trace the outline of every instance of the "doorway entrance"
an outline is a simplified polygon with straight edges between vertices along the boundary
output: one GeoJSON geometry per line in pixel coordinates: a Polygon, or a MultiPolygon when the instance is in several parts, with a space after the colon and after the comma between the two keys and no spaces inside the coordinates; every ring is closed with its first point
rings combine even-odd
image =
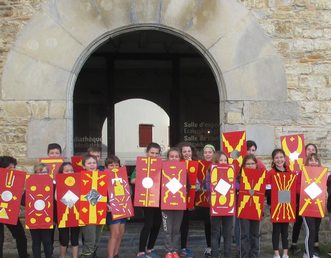
{"type": "MultiPolygon", "coordinates": [[[[93,145],[102,146],[102,130],[105,120],[107,124],[107,142],[104,146],[108,154],[117,152],[116,147],[121,145],[121,137],[117,139],[115,130],[128,131],[134,118],[130,109],[125,109],[121,112],[115,112],[115,104],[133,99],[141,99],[152,102],[166,112],[169,118],[169,124],[167,130],[169,142],[163,143],[164,147],[174,146],[183,141],[191,142],[200,150],[206,143],[214,144],[219,150],[220,142],[220,101],[217,83],[210,67],[199,51],[188,42],[174,35],[159,30],[139,30],[125,33],[110,39],[95,51],[88,59],[82,68],[78,76],[73,95],[74,143],[74,153],[84,153],[88,147],[93,145]],[[114,122],[118,119],[124,120],[127,126],[126,130],[116,127],[114,122]]],[[[141,154],[143,147],[139,142],[141,136],[137,128],[132,128],[131,134],[136,134],[136,138],[129,142],[123,141],[123,145],[136,148],[136,153],[132,151],[132,157],[126,157],[128,161],[141,154]]],[[[149,123],[149,117],[153,112],[142,108],[141,125],[150,125],[153,132],[166,129],[156,127],[153,123],[149,123]]],[[[139,107],[132,104],[132,111],[139,107]]],[[[153,141],[158,141],[153,135],[153,141]]]]}

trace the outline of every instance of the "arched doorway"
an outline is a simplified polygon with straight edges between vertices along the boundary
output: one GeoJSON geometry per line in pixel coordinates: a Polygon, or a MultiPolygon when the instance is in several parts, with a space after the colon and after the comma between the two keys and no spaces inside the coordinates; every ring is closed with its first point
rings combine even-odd
{"type": "MultiPolygon", "coordinates": [[[[85,152],[87,147],[93,145],[101,145],[101,136],[102,126],[106,118],[108,122],[108,153],[115,153],[115,118],[114,105],[124,100],[135,98],[141,98],[153,102],[166,111],[170,118],[169,135],[169,142],[167,146],[174,146],[181,141],[188,141],[194,144],[199,148],[208,143],[214,144],[218,149],[220,142],[220,99],[216,80],[207,62],[200,52],[189,43],[175,35],[156,30],[138,30],[118,35],[108,40],[102,45],[87,59],[78,76],[73,95],[74,141],[74,153],[85,152]]],[[[131,112],[126,112],[118,115],[126,119],[130,118],[131,112]]],[[[146,111],[144,116],[148,117],[150,112],[146,111]]]]}

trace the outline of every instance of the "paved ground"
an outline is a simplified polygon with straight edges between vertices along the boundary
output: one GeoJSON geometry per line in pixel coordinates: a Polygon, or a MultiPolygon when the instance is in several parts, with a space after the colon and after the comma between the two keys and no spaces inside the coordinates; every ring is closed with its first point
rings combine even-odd
{"type": "MultiPolygon", "coordinates": [[[[142,226],[142,222],[128,222],[124,239],[121,246],[121,250],[120,254],[121,258],[134,258],[136,254],[138,246],[139,233],[142,226]]],[[[205,245],[204,233],[202,229],[203,225],[201,221],[192,221],[189,240],[190,247],[193,251],[196,258],[204,258],[203,253],[205,245]]],[[[267,224],[262,227],[261,246],[261,254],[260,258],[272,258],[271,237],[271,232],[267,224]]],[[[7,231],[4,247],[4,258],[18,258],[14,241],[8,236],[7,231]]],[[[106,251],[109,232],[105,231],[103,233],[98,254],[98,258],[106,258],[106,251]]],[[[161,229],[161,232],[155,247],[158,252],[163,255],[163,234],[161,229]]],[[[321,245],[323,253],[321,258],[329,257],[327,255],[328,246],[325,243],[321,245]]],[[[56,241],[54,258],[58,257],[58,241],[56,241]]],[[[31,254],[31,241],[29,232],[26,233],[29,240],[29,251],[31,254]]],[[[299,241],[301,248],[303,245],[303,233],[302,231],[299,241]]],[[[301,258],[303,254],[301,253],[297,256],[289,256],[292,258],[301,258]]],[[[233,245],[233,257],[236,257],[235,250],[237,249],[233,245]]]]}

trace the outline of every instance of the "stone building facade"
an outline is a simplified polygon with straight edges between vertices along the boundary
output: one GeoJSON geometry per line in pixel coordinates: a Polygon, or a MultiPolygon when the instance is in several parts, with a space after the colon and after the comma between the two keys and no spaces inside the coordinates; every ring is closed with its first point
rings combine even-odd
{"type": "Polygon", "coordinates": [[[260,154],[268,157],[275,146],[279,146],[279,136],[287,134],[304,133],[306,141],[318,144],[324,165],[331,166],[331,0],[212,0],[205,1],[149,0],[93,0],[0,0],[0,82],[0,154],[16,156],[22,166],[30,166],[38,156],[43,155],[48,142],[58,142],[65,147],[65,156],[73,154],[73,130],[72,97],[77,75],[90,53],[110,37],[141,29],[160,30],[182,38],[194,46],[208,62],[218,86],[220,98],[220,119],[222,131],[246,129],[250,137],[256,139],[260,146],[266,146],[260,154]]]}

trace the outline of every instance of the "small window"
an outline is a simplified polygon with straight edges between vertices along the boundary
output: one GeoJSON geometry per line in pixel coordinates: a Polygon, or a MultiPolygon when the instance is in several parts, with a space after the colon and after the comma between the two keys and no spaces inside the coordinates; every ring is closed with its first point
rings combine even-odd
{"type": "Polygon", "coordinates": [[[139,147],[145,147],[152,142],[152,129],[153,125],[151,124],[139,124],[139,147]]]}

